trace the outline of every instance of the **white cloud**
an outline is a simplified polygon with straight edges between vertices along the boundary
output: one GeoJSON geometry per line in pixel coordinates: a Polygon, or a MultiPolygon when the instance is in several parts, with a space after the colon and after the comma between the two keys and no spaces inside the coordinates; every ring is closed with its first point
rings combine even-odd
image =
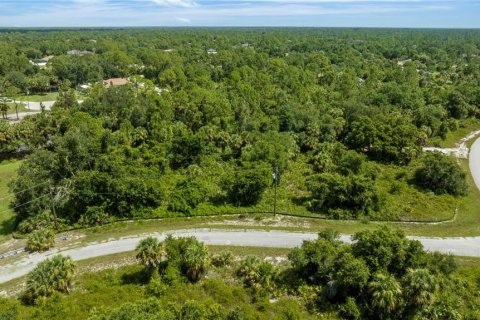
{"type": "Polygon", "coordinates": [[[191,24],[191,20],[187,18],[177,17],[174,18],[178,20],[178,21],[186,23],[191,24]]]}
{"type": "Polygon", "coordinates": [[[194,7],[198,5],[198,4],[196,1],[192,0],[149,0],[152,2],[161,5],[171,6],[186,7],[194,7]]]}
{"type": "MultiPolygon", "coordinates": [[[[400,16],[406,17],[411,12],[434,13],[455,8],[456,2],[445,0],[300,0],[221,0],[217,1],[195,0],[70,0],[56,3],[52,6],[47,6],[41,11],[30,10],[11,14],[3,13],[0,9],[0,25],[5,26],[16,25],[20,23],[24,26],[174,26],[192,24],[189,18],[195,17],[194,21],[195,25],[270,25],[316,25],[321,23],[323,17],[338,17],[352,15],[357,15],[355,22],[362,21],[362,15],[375,14],[380,16],[398,12],[400,16]]],[[[0,0],[0,7],[6,0],[0,0]]]]}

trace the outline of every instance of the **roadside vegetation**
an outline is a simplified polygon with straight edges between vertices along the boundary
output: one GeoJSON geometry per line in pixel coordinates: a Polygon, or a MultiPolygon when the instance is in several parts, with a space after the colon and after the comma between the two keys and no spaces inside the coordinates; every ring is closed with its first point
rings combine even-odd
{"type": "Polygon", "coordinates": [[[11,237],[11,233],[14,229],[15,225],[15,218],[14,211],[10,207],[11,200],[13,199],[13,195],[9,191],[9,183],[14,179],[17,170],[22,163],[19,161],[2,161],[0,164],[0,232],[0,242],[3,242],[11,237]]]}
{"type": "MultiPolygon", "coordinates": [[[[399,229],[378,228],[355,234],[357,242],[351,246],[339,242],[335,231],[329,230],[320,233],[318,239],[304,242],[302,246],[289,251],[275,249],[235,248],[208,248],[194,238],[169,238],[161,244],[154,238],[147,238],[140,242],[136,252],[136,265],[116,265],[114,261],[124,261],[125,253],[117,260],[112,256],[99,270],[75,273],[81,266],[76,266],[67,258],[57,256],[43,262],[26,277],[27,285],[17,298],[0,298],[0,317],[7,319],[28,319],[33,316],[53,319],[329,319],[473,319],[479,316],[477,289],[480,278],[476,258],[461,258],[425,252],[419,242],[407,240],[399,229]]],[[[96,269],[95,263],[91,261],[87,264],[96,269]]],[[[135,263],[132,257],[127,264],[135,263]]]]}

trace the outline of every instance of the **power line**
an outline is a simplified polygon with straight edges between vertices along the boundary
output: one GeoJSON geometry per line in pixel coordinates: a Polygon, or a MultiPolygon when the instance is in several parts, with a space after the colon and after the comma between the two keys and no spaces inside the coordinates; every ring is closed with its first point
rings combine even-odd
{"type": "Polygon", "coordinates": [[[38,184],[26,189],[11,193],[8,195],[4,197],[0,198],[0,201],[18,194],[20,194],[26,191],[28,191],[42,185],[49,183],[49,181],[45,182],[38,184]]]}
{"type": "Polygon", "coordinates": [[[14,210],[18,208],[33,202],[39,199],[49,196],[48,194],[41,196],[29,201],[16,206],[2,211],[0,211],[0,213],[6,212],[12,210],[14,210]]]}

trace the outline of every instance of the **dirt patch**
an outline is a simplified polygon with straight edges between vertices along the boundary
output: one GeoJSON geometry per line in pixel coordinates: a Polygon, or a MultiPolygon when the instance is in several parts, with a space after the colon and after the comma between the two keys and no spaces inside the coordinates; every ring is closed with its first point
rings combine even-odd
{"type": "Polygon", "coordinates": [[[278,217],[270,217],[266,218],[262,217],[254,218],[244,218],[236,220],[224,220],[216,222],[210,222],[209,225],[223,225],[245,227],[259,226],[268,227],[289,227],[296,228],[294,227],[308,228],[312,227],[311,223],[307,221],[298,219],[294,217],[276,216],[278,217]]]}

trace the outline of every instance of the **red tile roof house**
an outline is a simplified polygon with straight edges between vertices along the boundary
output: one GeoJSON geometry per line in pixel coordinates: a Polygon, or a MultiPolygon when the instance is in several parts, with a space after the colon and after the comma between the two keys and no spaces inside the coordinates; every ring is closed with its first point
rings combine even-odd
{"type": "Polygon", "coordinates": [[[120,86],[125,85],[129,83],[129,80],[125,78],[113,78],[111,79],[103,80],[103,85],[108,88],[112,86],[120,86]]]}

